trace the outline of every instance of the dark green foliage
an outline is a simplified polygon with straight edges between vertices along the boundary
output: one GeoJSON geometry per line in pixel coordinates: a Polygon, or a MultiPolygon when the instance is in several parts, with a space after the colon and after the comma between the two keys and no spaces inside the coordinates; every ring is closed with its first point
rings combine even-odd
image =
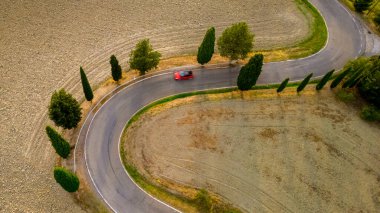
{"type": "Polygon", "coordinates": [[[93,92],[91,87],[89,83],[86,75],[81,66],[80,68],[80,72],[82,85],[85,96],[87,101],[92,101],[93,97],[93,92]]]}
{"type": "Polygon", "coordinates": [[[289,79],[290,78],[286,78],[279,86],[277,89],[277,93],[279,93],[283,91],[286,87],[288,83],[289,79]]]}
{"type": "Polygon", "coordinates": [[[255,56],[251,57],[251,58],[248,63],[241,68],[237,81],[237,83],[239,90],[248,90],[250,89],[256,84],[257,80],[261,73],[263,64],[263,55],[261,54],[256,54],[255,56]]]}
{"type": "Polygon", "coordinates": [[[198,49],[197,58],[198,63],[202,65],[203,65],[209,62],[211,59],[214,52],[215,40],[215,29],[216,28],[212,27],[206,32],[206,34],[201,44],[198,49]]]}
{"type": "Polygon", "coordinates": [[[197,209],[201,212],[210,212],[212,207],[212,200],[207,191],[203,189],[201,189],[197,194],[194,200],[194,201],[197,205],[199,209],[197,209]]]}
{"type": "Polygon", "coordinates": [[[219,51],[221,56],[230,58],[230,60],[245,59],[250,51],[252,51],[253,47],[253,41],[254,35],[250,31],[247,24],[244,22],[239,22],[241,23],[234,24],[230,27],[224,30],[221,37],[220,36],[217,42],[219,51]]]}
{"type": "Polygon", "coordinates": [[[356,71],[348,80],[343,83],[342,88],[349,88],[347,87],[351,88],[356,85],[359,80],[360,80],[362,73],[360,71],[356,71]]]}
{"type": "Polygon", "coordinates": [[[79,103],[73,98],[71,94],[67,93],[64,89],[62,89],[57,92],[58,91],[55,91],[51,98],[50,104],[49,107],[49,118],[54,121],[55,124],[64,128],[67,129],[75,128],[79,122],[81,118],[81,109],[79,103]]]}
{"type": "Polygon", "coordinates": [[[117,59],[113,54],[110,58],[111,69],[112,75],[114,81],[119,81],[122,77],[122,70],[117,59]]]}
{"type": "Polygon", "coordinates": [[[372,66],[367,72],[363,74],[363,76],[361,80],[357,85],[360,95],[368,101],[372,103],[379,108],[380,108],[380,60],[379,56],[374,56],[376,57],[372,57],[372,66]]]}
{"type": "Polygon", "coordinates": [[[360,116],[361,114],[362,119],[369,121],[380,121],[380,110],[374,106],[372,105],[368,106],[365,106],[362,110],[360,116]]]}
{"type": "Polygon", "coordinates": [[[130,68],[139,70],[140,74],[140,75],[144,75],[149,70],[158,66],[160,59],[161,55],[158,51],[153,51],[153,49],[150,43],[149,44],[149,39],[145,39],[140,41],[139,41],[134,50],[131,51],[129,63],[130,63],[130,68]]]}
{"type": "Polygon", "coordinates": [[[67,158],[70,153],[70,144],[57,132],[51,127],[49,126],[46,127],[46,132],[57,154],[61,156],[63,158],[67,158]]]}
{"type": "Polygon", "coordinates": [[[339,84],[352,70],[352,68],[349,68],[347,69],[338,75],[333,81],[330,86],[331,90],[332,89],[339,85],[339,84]]]}
{"type": "Polygon", "coordinates": [[[324,77],[319,81],[316,87],[316,91],[317,89],[318,91],[322,89],[329,80],[333,74],[335,70],[331,70],[330,72],[326,73],[324,77]]]}
{"type": "Polygon", "coordinates": [[[58,183],[68,192],[74,192],[78,190],[79,186],[79,180],[77,176],[73,173],[62,167],[55,167],[54,170],[54,177],[57,183],[58,183]]]}
{"type": "Polygon", "coordinates": [[[300,84],[297,88],[297,92],[301,92],[306,86],[309,82],[311,78],[313,75],[313,73],[312,73],[308,75],[300,84]]]}
{"type": "Polygon", "coordinates": [[[354,7],[356,11],[360,13],[366,10],[368,10],[371,5],[372,1],[373,0],[355,0],[354,3],[354,7]]]}
{"type": "Polygon", "coordinates": [[[375,19],[373,19],[376,25],[380,25],[380,13],[377,13],[374,18],[375,19]]]}

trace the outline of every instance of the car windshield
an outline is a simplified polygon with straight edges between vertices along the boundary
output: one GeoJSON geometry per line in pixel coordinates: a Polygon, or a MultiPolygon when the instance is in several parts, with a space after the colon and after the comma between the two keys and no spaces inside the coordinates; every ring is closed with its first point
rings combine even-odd
{"type": "Polygon", "coordinates": [[[191,75],[191,71],[180,71],[180,76],[182,77],[186,76],[191,75]]]}

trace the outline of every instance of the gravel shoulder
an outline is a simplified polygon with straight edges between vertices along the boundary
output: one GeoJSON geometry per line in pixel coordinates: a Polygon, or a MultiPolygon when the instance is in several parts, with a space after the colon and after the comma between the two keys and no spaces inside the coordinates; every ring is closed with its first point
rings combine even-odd
{"type": "Polygon", "coordinates": [[[44,133],[44,127],[48,122],[46,114],[50,96],[54,90],[64,87],[79,99],[83,98],[79,75],[79,66],[83,66],[91,83],[96,85],[103,81],[110,73],[108,61],[111,54],[116,54],[124,69],[131,49],[141,38],[150,38],[154,47],[166,56],[188,53],[194,53],[207,28],[214,25],[219,35],[224,28],[237,21],[246,21],[255,33],[256,48],[263,49],[287,46],[308,36],[308,22],[292,0],[270,0],[266,1],[248,0],[222,1],[200,0],[183,1],[169,0],[159,1],[149,0],[139,1],[135,0],[113,1],[108,0],[84,1],[35,0],[21,1],[1,0],[0,5],[0,122],[1,147],[0,152],[0,166],[3,171],[0,176],[0,211],[9,212],[78,212],[82,211],[74,202],[55,182],[52,175],[52,167],[56,161],[54,153],[44,133]]]}
{"type": "Polygon", "coordinates": [[[292,88],[278,97],[274,90],[266,91],[235,92],[231,94],[199,96],[176,100],[149,110],[127,130],[125,148],[130,161],[146,176],[157,183],[175,183],[165,185],[174,186],[178,184],[189,187],[205,188],[220,195],[233,204],[248,212],[281,212],[285,211],[296,212],[378,212],[380,208],[380,147],[378,140],[380,136],[379,126],[362,121],[354,108],[336,100],[334,94],[327,89],[317,94],[313,88],[309,88],[299,97],[292,88]]]}

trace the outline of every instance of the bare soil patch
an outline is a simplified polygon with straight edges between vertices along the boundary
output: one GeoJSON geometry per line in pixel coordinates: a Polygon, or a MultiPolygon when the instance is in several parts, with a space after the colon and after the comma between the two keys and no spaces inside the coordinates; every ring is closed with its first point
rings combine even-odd
{"type": "Polygon", "coordinates": [[[335,95],[327,89],[317,93],[313,88],[308,88],[301,95],[297,95],[294,88],[287,89],[285,93],[279,95],[273,90],[242,92],[196,96],[177,100],[152,108],[129,127],[126,134],[124,148],[127,152],[128,160],[134,164],[142,174],[158,184],[163,184],[173,190],[185,191],[183,187],[205,188],[216,193],[243,210],[250,212],[376,212],[380,211],[380,133],[378,124],[373,124],[362,121],[354,108],[336,100],[335,95]]]}
{"type": "Polygon", "coordinates": [[[82,65],[92,85],[97,85],[110,75],[109,58],[114,53],[121,62],[123,69],[127,68],[128,55],[139,39],[150,38],[154,48],[162,52],[165,57],[187,53],[194,53],[208,27],[215,26],[219,35],[224,28],[235,22],[246,21],[256,35],[256,48],[263,49],[287,46],[306,37],[308,33],[308,22],[292,0],[270,0],[265,2],[256,0],[215,1],[209,0],[166,0],[162,1],[148,0],[126,0],[120,1],[100,0],[86,1],[34,0],[22,1],[0,0],[0,7],[0,133],[1,137],[0,164],[2,171],[0,177],[0,211],[9,212],[77,212],[81,210],[55,182],[52,175],[52,167],[55,162],[55,155],[44,132],[44,127],[47,122],[47,108],[50,97],[53,91],[63,87],[75,95],[79,100],[83,98],[78,67],[82,65]]]}

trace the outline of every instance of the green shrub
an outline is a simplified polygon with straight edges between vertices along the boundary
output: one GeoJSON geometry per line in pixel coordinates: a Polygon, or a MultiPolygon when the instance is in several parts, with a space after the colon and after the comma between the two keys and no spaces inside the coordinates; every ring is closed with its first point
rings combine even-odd
{"type": "Polygon", "coordinates": [[[380,60],[379,56],[375,56],[377,57],[372,57],[372,66],[364,75],[361,80],[358,84],[357,87],[361,96],[368,101],[373,104],[377,107],[380,108],[380,60]]]}
{"type": "Polygon", "coordinates": [[[317,89],[318,91],[322,89],[329,80],[333,74],[335,70],[331,70],[330,72],[326,73],[324,77],[319,81],[316,87],[316,91],[317,89]]]}
{"type": "Polygon", "coordinates": [[[336,93],[336,97],[340,100],[346,102],[351,102],[355,100],[356,98],[354,94],[343,89],[340,90],[336,93]]]}
{"type": "Polygon", "coordinates": [[[70,153],[70,144],[57,132],[51,127],[49,126],[46,127],[46,132],[57,154],[61,156],[63,158],[67,158],[70,153]]]}
{"type": "Polygon", "coordinates": [[[361,118],[368,121],[380,121],[380,110],[374,106],[372,106],[374,105],[364,106],[361,112],[361,118]]]}
{"type": "Polygon", "coordinates": [[[354,0],[354,7],[356,11],[360,13],[366,10],[368,10],[371,5],[372,1],[373,0],[354,0]]]}
{"type": "Polygon", "coordinates": [[[311,78],[313,75],[313,73],[312,73],[308,75],[300,84],[297,88],[297,91],[298,93],[302,91],[306,86],[309,82],[311,78]]]}
{"type": "Polygon", "coordinates": [[[283,91],[286,87],[289,81],[289,78],[287,78],[284,80],[283,81],[279,86],[277,89],[277,93],[279,93],[283,91]]]}
{"type": "Polygon", "coordinates": [[[74,192],[78,190],[79,186],[79,180],[77,176],[73,173],[62,167],[55,167],[54,170],[54,177],[57,183],[58,183],[68,192],[74,192]]]}
{"type": "Polygon", "coordinates": [[[81,109],[79,104],[76,100],[72,95],[68,93],[63,89],[62,89],[57,92],[58,91],[55,91],[51,98],[50,104],[49,107],[49,118],[58,126],[60,126],[66,129],[68,129],[75,128],[78,124],[81,119],[81,109]]]}
{"type": "Polygon", "coordinates": [[[212,200],[207,191],[203,189],[201,189],[196,196],[194,200],[194,201],[197,205],[199,211],[202,212],[210,212],[212,207],[212,200]]]}
{"type": "Polygon", "coordinates": [[[380,25],[380,13],[379,12],[375,15],[374,19],[373,19],[376,25],[380,25]]]}
{"type": "Polygon", "coordinates": [[[212,27],[206,32],[206,34],[201,44],[198,49],[197,58],[197,62],[202,65],[203,65],[209,62],[211,59],[214,52],[215,42],[215,29],[216,28],[212,27]]]}

